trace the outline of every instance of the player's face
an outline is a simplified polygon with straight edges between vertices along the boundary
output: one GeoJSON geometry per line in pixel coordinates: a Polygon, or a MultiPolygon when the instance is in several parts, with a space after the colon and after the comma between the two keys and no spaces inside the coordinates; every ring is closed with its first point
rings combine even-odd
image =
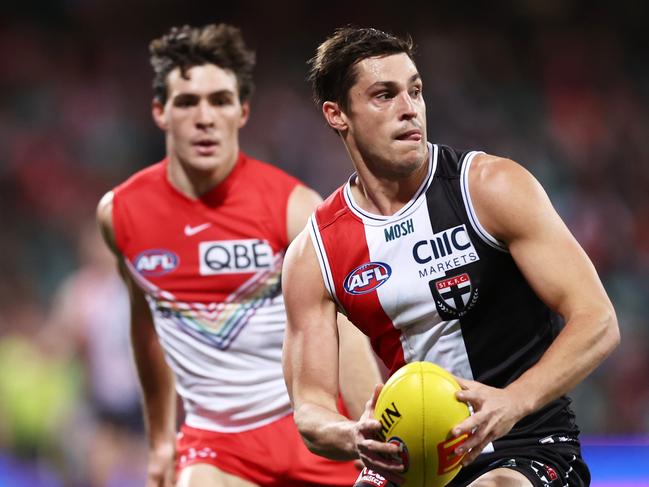
{"type": "Polygon", "coordinates": [[[168,157],[172,160],[188,167],[195,171],[210,173],[230,170],[236,161],[239,149],[238,131],[246,123],[249,111],[249,104],[240,102],[236,77],[234,73],[212,64],[191,67],[188,71],[186,80],[177,68],[170,72],[167,78],[168,98],[164,106],[154,101],[153,112],[155,121],[166,133],[168,157]]]}
{"type": "Polygon", "coordinates": [[[348,93],[349,109],[346,115],[350,141],[355,147],[368,168],[379,177],[400,178],[409,176],[426,161],[427,147],[425,103],[422,94],[422,81],[415,65],[406,53],[401,53],[387,56],[367,58],[359,62],[356,66],[357,80],[348,93]]]}

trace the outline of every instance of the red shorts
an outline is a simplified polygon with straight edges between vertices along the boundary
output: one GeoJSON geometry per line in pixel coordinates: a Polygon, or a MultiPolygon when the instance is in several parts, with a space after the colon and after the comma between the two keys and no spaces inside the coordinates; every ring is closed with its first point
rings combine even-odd
{"type": "Polygon", "coordinates": [[[353,462],[336,462],[313,454],[306,448],[294,422],[293,415],[290,414],[274,422],[256,429],[234,433],[224,433],[202,430],[183,425],[177,441],[177,471],[195,463],[203,463],[213,465],[221,470],[264,487],[351,486],[357,478],[359,471],[353,462]]]}

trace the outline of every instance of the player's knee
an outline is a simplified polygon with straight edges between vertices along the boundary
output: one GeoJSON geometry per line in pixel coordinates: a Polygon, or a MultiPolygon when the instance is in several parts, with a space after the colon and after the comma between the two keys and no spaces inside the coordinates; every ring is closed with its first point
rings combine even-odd
{"type": "Polygon", "coordinates": [[[529,479],[519,472],[511,469],[503,468],[498,468],[484,474],[469,485],[469,487],[532,487],[532,484],[529,479]]]}

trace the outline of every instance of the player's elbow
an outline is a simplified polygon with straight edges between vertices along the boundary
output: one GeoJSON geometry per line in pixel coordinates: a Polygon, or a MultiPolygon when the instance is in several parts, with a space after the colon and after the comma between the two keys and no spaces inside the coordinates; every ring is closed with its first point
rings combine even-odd
{"type": "Polygon", "coordinates": [[[321,445],[322,439],[320,438],[322,429],[317,423],[313,421],[312,409],[309,404],[302,404],[296,406],[294,410],[294,421],[304,443],[311,452],[318,455],[323,455],[324,451],[321,445]]]}
{"type": "MultiPolygon", "coordinates": [[[[354,446],[349,428],[352,423],[348,421],[336,421],[328,420],[323,417],[323,410],[320,406],[306,402],[298,405],[294,411],[294,421],[305,445],[314,454],[338,461],[350,460],[356,458],[354,446]]],[[[326,412],[324,416],[329,416],[326,412]]]]}
{"type": "Polygon", "coordinates": [[[617,319],[613,308],[610,303],[603,304],[591,305],[589,312],[584,317],[590,325],[590,330],[588,342],[591,354],[595,364],[599,364],[617,347],[620,342],[620,333],[617,319]]]}
{"type": "Polygon", "coordinates": [[[604,353],[604,357],[608,356],[620,343],[620,332],[617,318],[612,305],[606,307],[601,312],[599,321],[600,321],[602,329],[601,342],[604,353]]]}
{"type": "Polygon", "coordinates": [[[305,444],[310,451],[314,453],[318,453],[317,449],[318,441],[317,428],[315,428],[313,423],[310,418],[309,409],[308,405],[301,405],[295,406],[294,413],[294,420],[297,428],[305,444]]]}

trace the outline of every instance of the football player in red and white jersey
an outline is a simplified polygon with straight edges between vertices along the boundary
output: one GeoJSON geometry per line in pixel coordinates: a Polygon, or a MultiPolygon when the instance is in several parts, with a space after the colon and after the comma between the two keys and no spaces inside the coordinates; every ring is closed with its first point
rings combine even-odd
{"type": "MultiPolygon", "coordinates": [[[[249,118],[254,53],[247,48],[237,28],[222,24],[202,27],[179,27],[151,43],[154,83],[153,118],[166,137],[166,159],[139,172],[105,195],[98,205],[97,218],[107,244],[118,257],[120,271],[130,290],[132,345],[142,388],[150,452],[147,487],[193,486],[286,486],[351,485],[358,472],[353,462],[336,462],[314,455],[305,448],[295,427],[281,367],[282,341],[286,321],[280,286],[280,273],[285,250],[321,199],[315,192],[278,169],[249,157],[240,150],[238,134],[249,118]],[[185,422],[176,438],[176,390],[184,402],[185,422]]],[[[340,393],[351,417],[359,417],[379,373],[366,339],[342,319],[339,330],[346,350],[339,370],[338,363],[325,365],[342,378],[340,393]]]]}
{"type": "MultiPolygon", "coordinates": [[[[578,432],[566,393],[595,368],[618,345],[619,333],[615,312],[591,262],[560,219],[537,181],[516,162],[476,151],[460,151],[427,142],[426,117],[422,79],[413,60],[412,43],[377,30],[341,28],[320,45],[310,65],[315,98],[329,125],[341,136],[357,173],[318,207],[309,224],[288,248],[282,282],[288,318],[284,355],[285,372],[299,430],[310,450],[331,458],[361,458],[366,466],[399,484],[404,466],[396,444],[382,443],[377,436],[383,425],[370,417],[379,387],[359,422],[347,420],[334,409],[338,379],[324,364],[339,361],[335,315],[340,309],[370,337],[373,348],[392,372],[409,361],[426,360],[441,364],[457,376],[463,389],[456,397],[472,404],[476,413],[452,429],[454,435],[472,434],[455,452],[465,454],[464,467],[449,486],[581,487],[589,485],[590,475],[580,453],[578,432]]],[[[383,485],[383,479],[375,477],[372,485],[383,485]]]]}

